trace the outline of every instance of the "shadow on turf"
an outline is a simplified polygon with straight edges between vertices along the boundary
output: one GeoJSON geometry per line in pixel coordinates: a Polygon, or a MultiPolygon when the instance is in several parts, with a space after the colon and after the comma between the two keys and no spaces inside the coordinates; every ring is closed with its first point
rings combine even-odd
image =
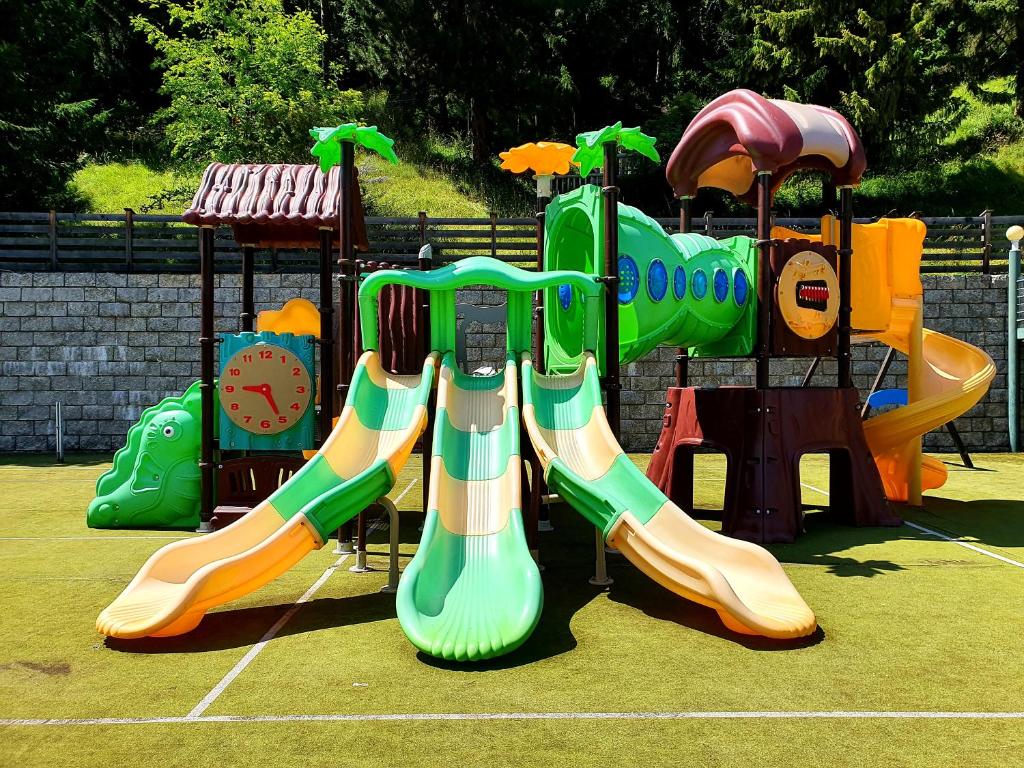
{"type": "MultiPolygon", "coordinates": [[[[132,640],[105,638],[107,648],[121,652],[147,654],[205,652],[246,647],[259,642],[269,630],[293,605],[278,605],[219,611],[208,614],[196,629],[184,635],[162,638],[149,637],[132,640]]],[[[395,618],[394,595],[374,592],[340,598],[318,598],[305,603],[277,633],[275,637],[289,636],[330,628],[368,623],[395,618]]]]}

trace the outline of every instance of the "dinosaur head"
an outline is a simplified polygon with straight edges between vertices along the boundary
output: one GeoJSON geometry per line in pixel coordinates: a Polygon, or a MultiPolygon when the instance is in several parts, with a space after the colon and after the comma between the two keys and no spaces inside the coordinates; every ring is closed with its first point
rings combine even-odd
{"type": "Polygon", "coordinates": [[[96,497],[89,506],[87,516],[89,527],[101,528],[146,525],[153,518],[152,513],[159,509],[162,517],[173,519],[179,516],[184,526],[194,515],[193,509],[199,498],[198,485],[199,472],[196,460],[199,453],[201,435],[197,419],[184,409],[171,409],[155,414],[143,428],[143,434],[131,473],[124,483],[107,493],[96,497]]]}

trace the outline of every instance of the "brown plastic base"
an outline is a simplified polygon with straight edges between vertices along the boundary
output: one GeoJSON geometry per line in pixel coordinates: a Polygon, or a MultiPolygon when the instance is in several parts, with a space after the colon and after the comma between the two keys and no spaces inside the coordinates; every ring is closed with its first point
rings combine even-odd
{"type": "Polygon", "coordinates": [[[682,509],[693,511],[693,454],[705,447],[725,453],[727,461],[723,533],[757,543],[791,542],[804,530],[800,478],[800,457],[811,452],[830,454],[830,510],[841,522],[859,526],[893,526],[902,524],[885,499],[883,487],[865,440],[855,389],[777,388],[762,390],[744,387],[702,388],[669,388],[663,427],[647,476],[682,509]]]}

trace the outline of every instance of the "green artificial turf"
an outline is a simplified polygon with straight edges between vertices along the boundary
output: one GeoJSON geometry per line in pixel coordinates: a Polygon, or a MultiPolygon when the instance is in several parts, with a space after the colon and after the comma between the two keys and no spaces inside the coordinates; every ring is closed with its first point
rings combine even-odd
{"type": "MultiPolygon", "coordinates": [[[[1024,711],[1020,667],[1024,646],[1019,630],[1024,570],[908,527],[858,529],[835,526],[826,513],[809,509],[806,534],[793,544],[771,547],[819,619],[821,630],[809,639],[784,643],[737,636],[725,630],[713,612],[669,594],[615,554],[608,555],[611,588],[592,587],[594,531],[574,511],[556,506],[551,515],[556,531],[539,535],[545,592],[544,614],[534,635],[512,655],[474,666],[445,663],[418,654],[397,625],[393,597],[377,591],[386,581],[386,530],[371,535],[371,574],[350,573],[345,561],[204,714],[210,716],[442,713],[810,711],[1024,711]]],[[[0,763],[15,765],[322,765],[583,764],[937,765],[1024,765],[1024,725],[1021,720],[704,719],[689,720],[588,720],[245,722],[0,727],[0,763]]],[[[209,615],[195,632],[181,637],[128,642],[104,640],[92,629],[95,616],[123,587],[151,552],[176,533],[91,531],[84,527],[84,509],[107,462],[84,456],[58,468],[45,458],[0,461],[4,502],[0,529],[0,718],[180,717],[188,713],[338,557],[326,546],[272,584],[209,615]]],[[[1024,555],[1023,457],[978,455],[976,472],[952,466],[948,485],[927,497],[925,510],[900,509],[906,519],[1017,560],[1024,555]]],[[[401,551],[403,566],[415,552],[422,505],[418,457],[413,457],[390,495],[402,495],[401,551]]],[[[723,468],[720,459],[698,461],[697,507],[720,505],[723,468]]],[[[804,461],[803,482],[827,493],[827,463],[816,456],[804,461]]],[[[805,505],[828,503],[819,491],[805,488],[805,505]]]]}

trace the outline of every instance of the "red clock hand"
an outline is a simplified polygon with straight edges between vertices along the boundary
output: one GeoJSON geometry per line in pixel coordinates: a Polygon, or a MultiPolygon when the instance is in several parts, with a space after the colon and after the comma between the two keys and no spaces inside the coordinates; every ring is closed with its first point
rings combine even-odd
{"type": "Polygon", "coordinates": [[[272,395],[271,389],[270,385],[264,385],[263,393],[267,400],[269,404],[274,415],[279,415],[279,411],[277,406],[272,395]]]}
{"type": "Polygon", "coordinates": [[[274,415],[279,415],[279,411],[271,393],[271,387],[265,383],[258,385],[245,385],[242,387],[243,391],[251,392],[263,395],[267,401],[274,415]]]}

